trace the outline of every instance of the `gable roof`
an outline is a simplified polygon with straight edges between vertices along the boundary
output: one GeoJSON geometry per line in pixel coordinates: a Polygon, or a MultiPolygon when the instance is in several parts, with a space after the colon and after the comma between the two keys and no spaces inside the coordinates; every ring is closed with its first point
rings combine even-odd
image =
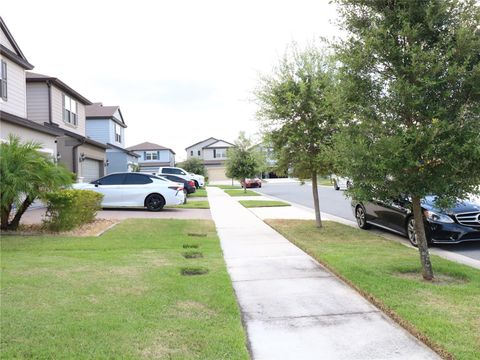
{"type": "Polygon", "coordinates": [[[197,145],[209,140],[211,140],[210,144],[215,142],[219,140],[213,137],[211,137],[206,139],[189,146],[186,148],[184,149],[186,150],[197,145]]]}
{"type": "Polygon", "coordinates": [[[123,116],[120,110],[119,106],[105,106],[101,103],[94,103],[91,105],[87,105],[85,109],[86,119],[103,119],[107,118],[111,119],[117,123],[121,126],[125,128],[127,127],[124,121],[123,116]],[[117,111],[119,112],[120,118],[114,116],[117,111]]]}
{"type": "Polygon", "coordinates": [[[223,148],[235,146],[235,145],[231,143],[224,140],[218,139],[218,140],[208,145],[203,147],[203,149],[208,148],[223,148]],[[230,145],[228,146],[222,145],[221,143],[224,143],[230,145]]]}
{"type": "Polygon", "coordinates": [[[41,74],[32,72],[26,72],[26,83],[50,83],[54,85],[86,105],[90,105],[93,103],[87,99],[67,85],[57,78],[46,75],[41,74]]]}
{"type": "Polygon", "coordinates": [[[12,51],[2,44],[0,44],[0,54],[4,56],[25,69],[30,70],[34,68],[34,66],[28,62],[26,58],[7,27],[1,16],[0,17],[0,29],[5,35],[7,39],[10,43],[12,47],[15,51],[12,51]]]}
{"type": "Polygon", "coordinates": [[[176,153],[171,149],[154,143],[147,142],[146,142],[139,144],[126,148],[127,150],[132,151],[139,151],[158,150],[168,150],[174,154],[176,153]]]}

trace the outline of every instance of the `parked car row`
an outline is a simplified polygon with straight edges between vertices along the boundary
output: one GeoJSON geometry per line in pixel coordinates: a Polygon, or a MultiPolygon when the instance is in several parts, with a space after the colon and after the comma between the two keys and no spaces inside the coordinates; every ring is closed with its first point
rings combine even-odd
{"type": "Polygon", "coordinates": [[[102,207],[107,208],[145,208],[151,211],[161,211],[165,205],[179,205],[184,203],[186,197],[183,184],[171,181],[165,178],[145,173],[128,172],[124,173],[117,173],[111,174],[89,183],[78,183],[73,185],[74,189],[90,190],[103,194],[102,207]]]}
{"type": "Polygon", "coordinates": [[[205,183],[205,179],[204,176],[192,173],[189,172],[181,168],[177,167],[160,167],[159,170],[158,175],[162,176],[167,175],[173,175],[184,179],[188,181],[192,180],[195,184],[196,188],[204,187],[205,183]]]}
{"type": "Polygon", "coordinates": [[[262,186],[262,180],[258,178],[246,178],[240,182],[242,187],[249,188],[261,188],[262,186]]]}

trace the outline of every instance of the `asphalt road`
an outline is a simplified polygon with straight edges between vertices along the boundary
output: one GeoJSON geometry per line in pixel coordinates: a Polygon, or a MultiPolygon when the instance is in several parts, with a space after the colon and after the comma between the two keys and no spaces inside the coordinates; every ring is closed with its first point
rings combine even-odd
{"type": "MultiPolygon", "coordinates": [[[[269,195],[311,208],[313,209],[313,198],[310,184],[301,185],[298,183],[264,183],[258,191],[267,195],[269,195]]],[[[330,214],[350,220],[355,221],[350,205],[350,200],[344,196],[344,191],[335,191],[333,187],[319,186],[320,209],[324,212],[330,214]]],[[[472,258],[480,261],[480,242],[467,243],[447,245],[435,245],[436,247],[472,258]]]]}

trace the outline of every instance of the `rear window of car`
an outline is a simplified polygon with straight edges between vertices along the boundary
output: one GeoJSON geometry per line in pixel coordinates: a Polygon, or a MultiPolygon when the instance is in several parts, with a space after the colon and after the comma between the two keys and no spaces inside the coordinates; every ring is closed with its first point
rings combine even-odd
{"type": "Polygon", "coordinates": [[[151,183],[153,182],[148,176],[140,174],[136,174],[132,173],[131,174],[127,174],[126,177],[125,184],[128,185],[139,185],[151,183]]]}

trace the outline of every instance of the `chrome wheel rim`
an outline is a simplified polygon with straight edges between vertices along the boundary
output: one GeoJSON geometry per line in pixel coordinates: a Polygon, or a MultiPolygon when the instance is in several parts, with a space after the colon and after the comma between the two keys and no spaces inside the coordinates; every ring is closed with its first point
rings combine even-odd
{"type": "Polygon", "coordinates": [[[415,245],[417,245],[417,243],[415,231],[415,221],[414,219],[410,219],[408,223],[407,228],[408,237],[411,243],[415,245]]]}
{"type": "Polygon", "coordinates": [[[356,215],[357,223],[359,227],[363,227],[365,224],[365,213],[361,207],[359,207],[358,209],[357,207],[356,215]]]}

